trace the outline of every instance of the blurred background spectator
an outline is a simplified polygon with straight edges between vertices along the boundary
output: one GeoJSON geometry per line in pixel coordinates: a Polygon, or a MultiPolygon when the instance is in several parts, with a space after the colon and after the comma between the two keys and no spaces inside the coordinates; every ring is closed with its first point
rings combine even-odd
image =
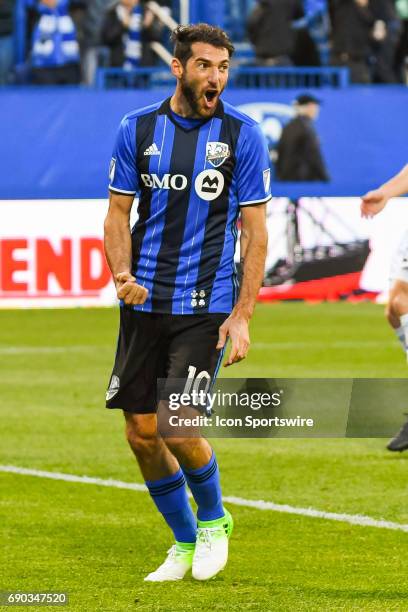
{"type": "MultiPolygon", "coordinates": [[[[0,84],[17,82],[26,83],[74,84],[79,82],[78,63],[81,67],[81,82],[89,86],[94,84],[97,67],[147,67],[167,63],[171,48],[168,36],[172,21],[160,14],[160,9],[167,11],[167,17],[173,10],[176,20],[181,16],[181,4],[176,0],[160,0],[154,3],[144,0],[0,0],[0,84]],[[18,65],[13,67],[15,56],[18,65]],[[18,18],[13,25],[14,14],[18,18]]],[[[237,49],[233,64],[245,63],[266,66],[344,66],[350,69],[352,83],[408,83],[408,0],[225,0],[225,28],[232,36],[237,49]]],[[[191,0],[191,11],[198,4],[198,0],[191,0]]]]}
{"type": "Polygon", "coordinates": [[[102,23],[102,33],[101,37],[103,44],[110,48],[110,66],[115,67],[127,67],[140,65],[142,53],[141,46],[142,8],[139,0],[120,0],[108,9],[102,23]]]}
{"type": "MultiPolygon", "coordinates": [[[[164,30],[160,20],[157,19],[152,11],[148,7],[148,0],[142,0],[142,6],[144,6],[141,37],[142,45],[142,66],[152,66],[158,64],[158,57],[152,50],[151,43],[158,42],[162,42],[164,30]]],[[[167,14],[171,14],[170,5],[170,0],[160,0],[158,3],[167,14]]]]}
{"type": "Polygon", "coordinates": [[[110,66],[115,67],[123,67],[128,69],[139,66],[151,66],[157,63],[157,57],[150,48],[150,42],[160,41],[162,37],[162,26],[148,6],[139,0],[120,0],[108,9],[103,20],[101,37],[102,43],[110,48],[110,66]]]}
{"type": "Polygon", "coordinates": [[[305,16],[292,24],[296,30],[295,37],[295,46],[292,57],[295,65],[300,66],[319,66],[327,64],[329,49],[328,41],[330,32],[330,24],[328,16],[327,0],[303,0],[305,16]]]}
{"type": "Polygon", "coordinates": [[[303,6],[301,0],[259,0],[249,16],[247,23],[247,30],[249,39],[254,47],[257,64],[267,66],[283,66],[292,64],[291,57],[294,51],[295,43],[295,32],[292,22],[304,16],[303,6]]]}
{"type": "Polygon", "coordinates": [[[104,16],[108,6],[112,4],[112,0],[88,0],[84,7],[84,13],[81,20],[80,27],[80,40],[82,72],[82,82],[87,85],[93,85],[95,73],[100,61],[101,53],[100,48],[102,44],[101,35],[101,30],[104,16]]]}
{"type": "Polygon", "coordinates": [[[396,52],[400,38],[401,30],[401,23],[397,13],[394,0],[370,0],[370,6],[373,12],[375,22],[372,34],[373,40],[373,81],[381,83],[396,83],[398,80],[395,65],[396,52]]]}
{"type": "Polygon", "coordinates": [[[80,80],[80,64],[79,45],[77,40],[76,29],[72,18],[69,13],[69,0],[40,0],[34,7],[37,14],[37,21],[34,28],[31,52],[32,79],[35,84],[44,85],[78,84],[80,80]]]}
{"type": "Polygon", "coordinates": [[[408,85],[408,0],[396,0],[396,7],[397,13],[401,21],[401,32],[396,54],[395,63],[397,74],[401,75],[403,81],[408,85]]]}
{"type": "Polygon", "coordinates": [[[0,85],[4,85],[8,82],[11,70],[14,64],[13,24],[14,0],[1,0],[0,3],[0,85]]]}
{"type": "Polygon", "coordinates": [[[331,0],[333,37],[331,61],[333,65],[345,66],[349,68],[352,82],[361,83],[370,83],[371,77],[368,62],[372,40],[371,36],[375,22],[375,18],[369,0],[331,0]]]}
{"type": "Polygon", "coordinates": [[[277,158],[276,169],[277,179],[281,181],[299,182],[320,181],[329,181],[329,176],[321,153],[319,140],[313,124],[319,116],[321,101],[309,94],[303,94],[296,97],[295,103],[296,117],[287,123],[283,130],[277,146],[277,158]]]}

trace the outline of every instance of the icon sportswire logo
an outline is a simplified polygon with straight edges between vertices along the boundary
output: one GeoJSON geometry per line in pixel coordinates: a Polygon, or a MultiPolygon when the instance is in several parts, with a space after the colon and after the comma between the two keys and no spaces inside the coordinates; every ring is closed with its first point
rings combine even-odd
{"type": "Polygon", "coordinates": [[[152,145],[147,148],[144,152],[144,155],[147,156],[151,156],[160,155],[161,153],[156,144],[157,143],[153,143],[152,145]]]}

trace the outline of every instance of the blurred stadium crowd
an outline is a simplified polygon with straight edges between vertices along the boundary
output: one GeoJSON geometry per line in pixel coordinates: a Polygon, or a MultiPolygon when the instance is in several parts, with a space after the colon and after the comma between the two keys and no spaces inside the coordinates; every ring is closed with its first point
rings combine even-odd
{"type": "MultiPolygon", "coordinates": [[[[154,43],[159,43],[164,52],[169,48],[169,31],[163,23],[172,16],[179,21],[178,4],[175,0],[158,0],[154,2],[146,0],[0,0],[0,84],[28,83],[41,84],[93,84],[97,66],[131,68],[161,65],[166,56],[157,52],[154,43]]],[[[408,63],[408,0],[227,0],[225,27],[238,45],[237,63],[259,66],[347,66],[353,83],[407,83],[408,63]]]]}

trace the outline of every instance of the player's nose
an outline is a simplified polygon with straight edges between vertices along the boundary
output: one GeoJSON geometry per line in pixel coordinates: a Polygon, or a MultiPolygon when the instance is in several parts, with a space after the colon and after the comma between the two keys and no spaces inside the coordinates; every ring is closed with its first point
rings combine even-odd
{"type": "Polygon", "coordinates": [[[211,71],[208,76],[208,80],[209,84],[217,87],[220,79],[220,73],[218,69],[219,68],[214,67],[211,71]]]}

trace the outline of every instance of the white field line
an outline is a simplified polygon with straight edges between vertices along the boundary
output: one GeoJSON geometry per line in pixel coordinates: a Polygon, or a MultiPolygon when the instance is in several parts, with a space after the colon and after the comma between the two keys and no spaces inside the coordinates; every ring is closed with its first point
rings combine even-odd
{"type": "Polygon", "coordinates": [[[364,340],[358,341],[337,341],[339,340],[316,341],[284,342],[255,342],[251,343],[251,348],[260,349],[272,348],[279,349],[305,349],[328,348],[369,348],[384,347],[397,346],[397,342],[392,339],[391,340],[377,341],[364,340]]]}
{"type": "MultiPolygon", "coordinates": [[[[339,340],[286,342],[253,342],[250,348],[259,349],[267,349],[269,348],[282,350],[332,348],[371,348],[397,346],[397,343],[392,340],[376,341],[365,340],[357,341],[343,341],[339,340]]],[[[95,352],[95,346],[93,345],[51,346],[30,346],[24,345],[18,346],[0,345],[0,355],[49,354],[59,354],[81,352],[95,352]]],[[[98,348],[103,348],[108,350],[112,347],[105,346],[98,348]]]]}
{"type": "Polygon", "coordinates": [[[95,351],[95,346],[87,345],[78,345],[76,346],[0,346],[0,355],[14,355],[35,354],[33,355],[42,354],[62,354],[76,352],[88,352],[95,351]]]}
{"type": "MultiPolygon", "coordinates": [[[[363,515],[354,515],[343,513],[326,512],[310,508],[304,508],[260,500],[250,500],[234,496],[224,496],[223,500],[228,503],[243,507],[253,508],[258,510],[271,511],[341,522],[364,527],[373,527],[377,528],[401,531],[408,533],[408,525],[380,519],[376,519],[363,515]]],[[[68,482],[90,484],[121,489],[127,489],[142,492],[147,492],[145,485],[109,479],[103,479],[92,477],[53,472],[24,468],[11,465],[0,465],[0,472],[11,473],[26,476],[32,476],[68,482]]]]}

